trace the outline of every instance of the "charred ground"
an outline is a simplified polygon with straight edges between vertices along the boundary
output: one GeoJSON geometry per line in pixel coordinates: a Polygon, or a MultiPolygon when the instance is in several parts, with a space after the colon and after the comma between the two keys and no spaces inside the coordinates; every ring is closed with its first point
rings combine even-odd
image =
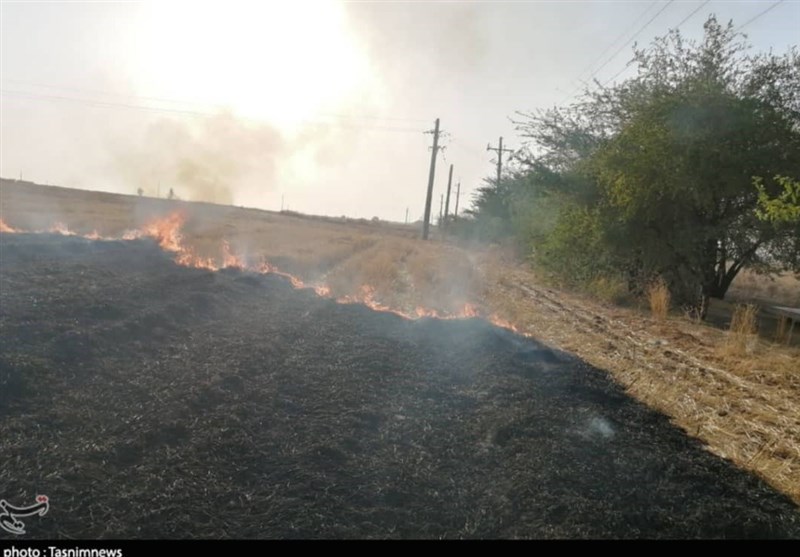
{"type": "Polygon", "coordinates": [[[579,360],[481,321],[415,321],[318,298],[312,291],[297,291],[279,277],[178,267],[150,241],[94,242],[72,237],[0,234],[0,447],[0,494],[21,505],[40,493],[50,496],[51,510],[45,517],[26,519],[30,534],[42,537],[800,537],[800,517],[796,505],[752,475],[711,454],[662,416],[630,398],[604,373],[579,360]]]}

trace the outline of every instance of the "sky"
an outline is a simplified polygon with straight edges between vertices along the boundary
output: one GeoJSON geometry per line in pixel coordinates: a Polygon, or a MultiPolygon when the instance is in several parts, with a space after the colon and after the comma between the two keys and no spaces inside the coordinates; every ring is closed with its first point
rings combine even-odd
{"type": "Polygon", "coordinates": [[[602,83],[626,79],[635,42],[643,46],[677,26],[686,38],[700,39],[708,15],[743,28],[754,53],[771,49],[779,55],[800,42],[800,0],[705,1],[689,0],[477,2],[196,1],[122,2],[3,2],[0,6],[0,176],[84,189],[165,196],[171,187],[180,198],[325,215],[394,220],[417,220],[423,214],[430,162],[433,124],[440,118],[444,150],[438,154],[432,214],[438,214],[440,197],[446,191],[449,166],[454,164],[453,197],[460,181],[462,210],[484,178],[495,175],[493,148],[503,136],[505,148],[521,147],[514,120],[520,113],[565,104],[596,78],[602,83]]]}

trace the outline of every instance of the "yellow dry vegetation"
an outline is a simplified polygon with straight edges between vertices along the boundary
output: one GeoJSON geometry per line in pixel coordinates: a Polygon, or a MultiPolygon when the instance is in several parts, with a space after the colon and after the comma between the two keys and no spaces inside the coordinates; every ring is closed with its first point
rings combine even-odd
{"type": "MultiPolygon", "coordinates": [[[[418,306],[442,312],[455,312],[466,303],[474,303],[483,314],[511,322],[523,333],[578,356],[597,367],[608,371],[631,395],[671,417],[673,422],[706,443],[711,451],[757,473],[800,504],[800,349],[770,341],[771,335],[754,335],[758,313],[755,304],[735,309],[732,327],[715,327],[669,313],[669,291],[656,283],[649,293],[650,313],[636,307],[625,308],[546,285],[529,267],[518,262],[508,250],[493,248],[467,249],[438,241],[421,242],[415,228],[395,224],[289,215],[247,209],[149,199],[4,182],[0,182],[0,217],[9,225],[24,229],[46,228],[56,220],[83,234],[96,229],[101,235],[116,236],[155,217],[178,209],[186,213],[185,240],[206,256],[218,255],[222,239],[251,261],[266,258],[271,264],[308,282],[326,284],[338,298],[358,294],[369,285],[377,302],[408,313],[418,306]]],[[[755,274],[746,274],[733,290],[767,298],[772,288],[779,304],[799,304],[797,282],[793,277],[779,277],[778,282],[758,281],[755,274]]],[[[609,303],[618,295],[617,285],[599,285],[609,303]]],[[[729,312],[722,317],[730,324],[729,312]]]]}

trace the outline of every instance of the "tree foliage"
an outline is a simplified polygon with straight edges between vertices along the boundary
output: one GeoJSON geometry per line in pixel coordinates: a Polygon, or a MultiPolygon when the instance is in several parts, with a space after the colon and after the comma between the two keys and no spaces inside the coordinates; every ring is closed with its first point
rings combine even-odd
{"type": "Polygon", "coordinates": [[[520,114],[518,128],[529,146],[514,175],[491,190],[474,209],[477,218],[495,211],[495,202],[504,208],[494,214],[510,223],[509,230],[530,246],[536,261],[555,273],[578,283],[611,273],[628,278],[633,286],[642,285],[656,275],[665,278],[677,300],[697,305],[703,315],[710,297],[723,298],[734,278],[744,266],[765,272],[800,268],[797,180],[800,176],[800,57],[794,48],[781,57],[771,54],[747,55],[747,46],[732,24],[720,25],[712,15],[704,25],[704,39],[698,43],[687,41],[675,30],[633,55],[639,74],[619,84],[587,91],[580,101],[568,106],[520,114]],[[525,224],[536,215],[536,207],[546,206],[555,212],[546,225],[525,224]]]}
{"type": "Polygon", "coordinates": [[[758,207],[756,211],[757,218],[775,223],[794,224],[800,224],[800,181],[795,181],[788,177],[782,176],[775,176],[774,180],[782,186],[783,190],[777,198],[771,198],[764,187],[763,180],[759,177],[754,178],[754,184],[758,192],[758,207]]]}

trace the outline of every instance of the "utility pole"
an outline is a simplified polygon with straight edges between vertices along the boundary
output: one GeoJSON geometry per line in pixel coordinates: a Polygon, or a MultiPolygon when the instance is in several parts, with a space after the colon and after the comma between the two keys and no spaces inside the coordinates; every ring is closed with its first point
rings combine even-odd
{"type": "Polygon", "coordinates": [[[427,193],[426,197],[425,212],[423,221],[423,240],[427,240],[429,235],[430,218],[432,197],[435,173],[435,167],[438,148],[438,142],[440,130],[439,127],[439,120],[438,117],[435,121],[435,127],[433,131],[425,133],[433,133],[433,142],[427,193]]]}
{"type": "Polygon", "coordinates": [[[460,196],[460,179],[457,185],[457,192],[455,206],[454,217],[458,217],[458,208],[460,196]]]}
{"type": "Polygon", "coordinates": [[[501,136],[499,139],[499,148],[492,148],[490,144],[487,144],[487,151],[494,151],[498,153],[497,162],[497,185],[499,186],[501,178],[502,166],[502,156],[503,152],[507,152],[511,153],[513,150],[503,148],[503,139],[501,136]]]}
{"type": "Polygon", "coordinates": [[[408,224],[408,219],[409,209],[407,206],[405,214],[405,224],[408,224]]]}
{"type": "Polygon", "coordinates": [[[449,173],[447,190],[445,206],[444,215],[444,226],[447,227],[447,221],[449,213],[449,206],[450,200],[451,188],[453,173],[453,164],[450,165],[449,173]]]}
{"type": "Polygon", "coordinates": [[[443,212],[444,198],[444,194],[441,194],[440,199],[440,211],[439,226],[441,227],[443,224],[443,212]]]}

